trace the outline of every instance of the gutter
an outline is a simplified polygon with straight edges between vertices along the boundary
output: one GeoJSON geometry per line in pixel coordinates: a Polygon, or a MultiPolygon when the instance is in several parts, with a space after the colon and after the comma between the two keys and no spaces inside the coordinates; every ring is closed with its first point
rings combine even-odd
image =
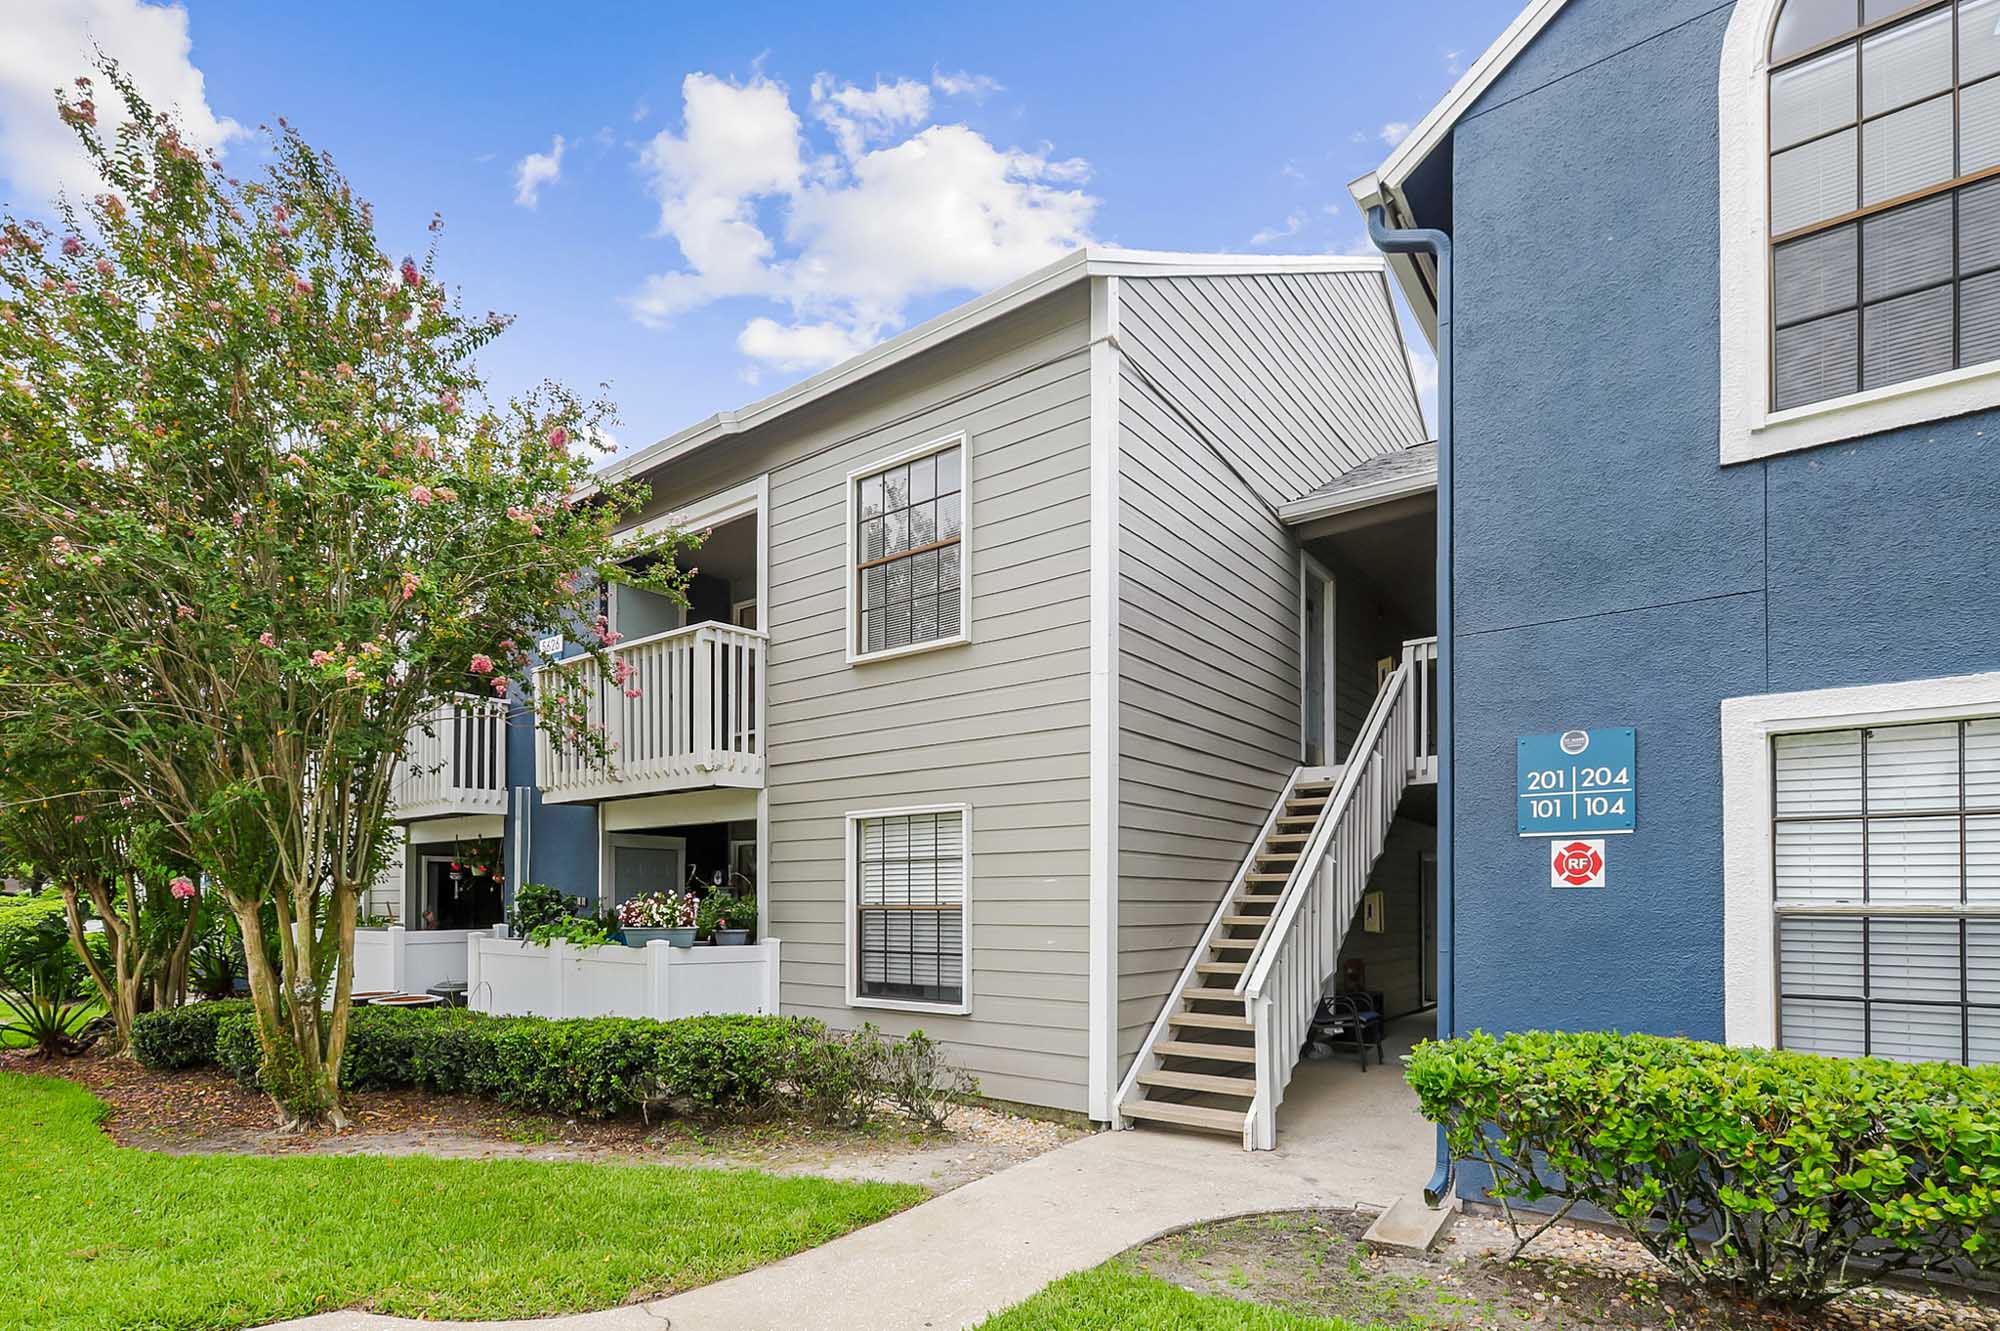
{"type": "MultiPolygon", "coordinates": [[[[1369,237],[1387,255],[1432,254],[1436,269],[1437,318],[1435,343],[1439,365],[1437,484],[1437,707],[1439,836],[1437,841],[1438,943],[1438,1037],[1456,1037],[1455,992],[1455,891],[1453,847],[1454,711],[1454,607],[1452,593],[1454,541],[1453,503],[1452,250],[1450,236],[1435,229],[1390,230],[1383,205],[1368,209],[1369,237]]],[[[1438,1128],[1436,1170],[1424,1191],[1433,1208],[1444,1204],[1453,1191],[1452,1159],[1443,1127],[1438,1128]]]]}

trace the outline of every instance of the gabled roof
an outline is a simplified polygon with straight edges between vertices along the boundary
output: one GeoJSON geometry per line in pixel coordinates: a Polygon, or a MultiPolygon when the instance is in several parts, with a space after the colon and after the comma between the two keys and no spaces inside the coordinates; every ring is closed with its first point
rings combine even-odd
{"type": "MultiPolygon", "coordinates": [[[[1391,227],[1424,225],[1416,216],[1404,191],[1412,176],[1445,144],[1459,120],[1569,2],[1565,0],[1533,0],[1375,171],[1350,184],[1350,192],[1364,213],[1377,204],[1385,206],[1391,227]]],[[[1397,256],[1389,263],[1428,336],[1435,342],[1435,293],[1423,265],[1407,256],[1397,256]]]]}
{"type": "Polygon", "coordinates": [[[1004,287],[959,306],[832,367],[740,409],[718,413],[609,464],[597,473],[606,482],[625,479],[771,422],[1078,281],[1103,276],[1156,277],[1361,272],[1383,272],[1385,265],[1381,257],[1192,254],[1089,247],[1080,249],[1004,287]]]}
{"type": "Polygon", "coordinates": [[[1286,523],[1295,525],[1328,516],[1435,490],[1437,482],[1437,443],[1433,439],[1396,452],[1373,456],[1311,493],[1281,506],[1278,513],[1286,523]]]}

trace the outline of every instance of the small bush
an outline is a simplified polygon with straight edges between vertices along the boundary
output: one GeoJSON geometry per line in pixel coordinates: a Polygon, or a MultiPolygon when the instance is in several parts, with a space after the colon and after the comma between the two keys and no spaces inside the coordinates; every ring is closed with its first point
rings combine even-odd
{"type": "Polygon", "coordinates": [[[131,1037],[133,1053],[142,1064],[150,1068],[168,1070],[217,1064],[218,1060],[216,1045],[218,1024],[229,1014],[252,1011],[250,1001],[232,999],[192,1003],[178,1007],[141,1014],[135,1021],[131,1037]]]}
{"type": "Polygon", "coordinates": [[[574,914],[575,902],[550,885],[539,883],[523,883],[516,890],[513,905],[513,930],[516,935],[524,937],[539,927],[557,922],[574,914]]]}
{"type": "MultiPolygon", "coordinates": [[[[351,1013],[341,1081],[348,1090],[417,1087],[442,1093],[481,1095],[524,1110],[574,1116],[604,1117],[639,1110],[741,1118],[786,1115],[844,1126],[864,1124],[879,1107],[898,1109],[922,1127],[937,1128],[949,1098],[969,1091],[971,1080],[947,1065],[934,1044],[920,1037],[887,1043],[870,1027],[857,1037],[834,1033],[815,1020],[779,1017],[705,1016],[665,1022],[622,1018],[551,1020],[532,1017],[490,1017],[461,1010],[360,1007],[351,1013]]],[[[212,1060],[246,1086],[258,1085],[261,1059],[253,1011],[247,1002],[205,1004],[143,1018],[145,1059],[150,1066],[179,1067],[212,1060]],[[183,1015],[221,1009],[201,1032],[183,1015]],[[181,1019],[174,1031],[154,1029],[173,1017],[181,1019]]]]}
{"type": "MultiPolygon", "coordinates": [[[[24,991],[33,990],[61,1000],[81,996],[90,985],[88,974],[71,941],[62,898],[52,891],[35,896],[0,896],[0,985],[24,991]]],[[[93,936],[90,940],[101,964],[108,968],[108,958],[101,936],[93,936]]]]}
{"type": "Polygon", "coordinates": [[[1610,1034],[1525,1033],[1496,1038],[1484,1035],[1422,1045],[1409,1059],[1409,1078],[1427,1118],[1444,1126],[1453,1155],[1483,1163],[1494,1172],[1493,1194],[1523,1235],[1514,1204],[1558,1202],[1557,1217],[1582,1204],[1610,1217],[1685,1280],[1778,1304],[1815,1305],[1844,1291],[1899,1272],[1995,1273],[2000,1262],[2000,1070],[1731,1048],[1684,1040],[1610,1034]]]}

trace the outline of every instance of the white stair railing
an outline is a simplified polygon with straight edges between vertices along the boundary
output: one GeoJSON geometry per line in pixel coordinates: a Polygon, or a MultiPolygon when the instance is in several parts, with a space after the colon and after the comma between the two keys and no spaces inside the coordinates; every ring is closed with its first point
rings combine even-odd
{"type": "Polygon", "coordinates": [[[1313,832],[1236,987],[1255,1036],[1255,1094],[1243,1129],[1246,1149],[1274,1149],[1277,1110],[1292,1077],[1327,978],[1334,973],[1345,936],[1388,835],[1417,757],[1413,716],[1420,704],[1410,651],[1385,682],[1353,746],[1333,796],[1313,832]]]}

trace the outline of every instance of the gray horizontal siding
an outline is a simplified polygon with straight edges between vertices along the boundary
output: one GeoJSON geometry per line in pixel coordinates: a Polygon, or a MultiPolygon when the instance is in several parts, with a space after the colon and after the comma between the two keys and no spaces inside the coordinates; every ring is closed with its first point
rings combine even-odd
{"type": "Polygon", "coordinates": [[[655,474],[654,512],[667,512],[768,470],[770,474],[768,733],[770,933],[783,940],[783,1010],[851,1029],[868,1020],[894,1034],[920,1028],[945,1042],[991,1096],[1072,1109],[1085,1107],[1089,872],[1089,404],[1086,289],[1080,284],[802,412],[655,474]],[[948,803],[972,806],[971,1016],[916,1014],[846,1005],[844,817],[851,810],[948,803]],[[854,469],[959,429],[970,433],[972,643],[854,667],[846,663],[845,477],[854,469]]]}

